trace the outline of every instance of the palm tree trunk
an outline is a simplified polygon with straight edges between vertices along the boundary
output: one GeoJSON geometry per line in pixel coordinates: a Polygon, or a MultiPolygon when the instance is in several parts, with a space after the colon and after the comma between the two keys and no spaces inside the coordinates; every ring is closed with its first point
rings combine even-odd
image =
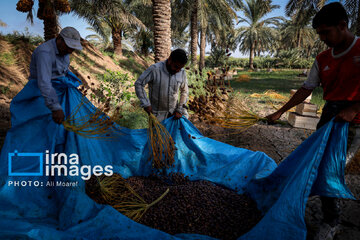
{"type": "Polygon", "coordinates": [[[191,14],[191,61],[193,65],[193,67],[196,67],[197,61],[197,53],[198,35],[198,0],[194,0],[193,3],[191,14]]]}
{"type": "Polygon", "coordinates": [[[253,63],[255,50],[254,45],[253,43],[250,48],[250,52],[249,65],[250,69],[254,69],[253,63]]]}
{"type": "Polygon", "coordinates": [[[120,57],[122,57],[122,45],[121,40],[122,42],[122,30],[116,29],[112,29],[112,34],[113,42],[114,52],[115,56],[120,57]]]}
{"type": "Polygon", "coordinates": [[[301,46],[301,35],[300,31],[298,31],[297,36],[297,47],[300,48],[301,46]]]}
{"type": "Polygon", "coordinates": [[[169,57],[171,48],[171,4],[170,0],[152,0],[153,6],[153,11],[154,33],[155,57],[155,62],[163,61],[169,57]]]}
{"type": "Polygon", "coordinates": [[[141,51],[142,55],[145,55],[143,56],[148,57],[149,53],[147,44],[146,46],[144,43],[141,47],[141,51]]]}
{"type": "Polygon", "coordinates": [[[206,28],[204,27],[203,26],[201,30],[200,41],[200,60],[199,67],[200,73],[202,70],[205,66],[205,56],[206,40],[206,28]]]}
{"type": "Polygon", "coordinates": [[[51,2],[46,2],[42,1],[41,3],[39,0],[39,7],[38,12],[37,14],[38,18],[43,20],[44,28],[44,37],[45,41],[47,41],[57,36],[59,31],[57,17],[54,6],[51,2]]]}
{"type": "Polygon", "coordinates": [[[53,18],[44,18],[43,22],[44,26],[44,37],[45,41],[47,41],[51,39],[56,37],[58,34],[58,27],[56,18],[56,14],[53,18]]]}
{"type": "Polygon", "coordinates": [[[141,50],[142,56],[143,54],[146,58],[149,54],[149,50],[147,42],[147,37],[145,33],[143,32],[141,33],[144,33],[140,35],[142,39],[141,50]]]}

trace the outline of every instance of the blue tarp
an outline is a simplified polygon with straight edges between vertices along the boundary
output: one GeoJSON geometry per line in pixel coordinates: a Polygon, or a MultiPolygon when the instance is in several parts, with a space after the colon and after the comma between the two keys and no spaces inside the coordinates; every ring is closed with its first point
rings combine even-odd
{"type": "MultiPolygon", "coordinates": [[[[178,234],[173,236],[137,223],[128,218],[109,206],[97,204],[86,195],[84,182],[80,176],[9,176],[9,172],[28,173],[39,171],[39,161],[25,157],[16,161],[8,156],[16,151],[18,156],[25,153],[63,152],[69,155],[75,153],[79,156],[79,166],[112,165],[114,171],[125,177],[151,174],[151,165],[148,160],[149,150],[147,143],[147,129],[133,130],[114,125],[119,135],[115,140],[110,141],[86,138],[64,130],[63,126],[54,123],[37,86],[36,80],[30,80],[24,88],[13,100],[11,105],[12,127],[8,132],[1,152],[0,183],[0,238],[25,239],[213,239],[207,236],[192,234],[178,234]],[[47,187],[45,184],[52,181],[78,182],[78,187],[47,187]],[[44,186],[14,186],[15,181],[31,183],[40,182],[44,186]]],[[[248,193],[257,203],[264,216],[260,222],[250,231],[238,239],[306,239],[306,226],[304,220],[306,202],[309,194],[318,194],[343,198],[354,198],[344,183],[344,172],[348,124],[330,122],[312,135],[278,166],[265,154],[231,146],[205,137],[186,119],[175,120],[171,118],[163,122],[176,143],[175,165],[167,172],[182,172],[193,180],[204,179],[220,184],[235,190],[240,194],[248,193]]],[[[53,85],[56,89],[66,116],[81,102],[82,96],[77,89],[81,81],[70,72],[67,76],[53,81],[53,85]]],[[[94,106],[84,105],[78,114],[84,116],[97,110],[94,106]]]]}

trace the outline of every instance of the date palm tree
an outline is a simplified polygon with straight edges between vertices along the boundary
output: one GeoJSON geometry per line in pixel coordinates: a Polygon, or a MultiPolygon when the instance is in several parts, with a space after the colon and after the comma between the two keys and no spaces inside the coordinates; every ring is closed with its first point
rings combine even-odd
{"type": "Polygon", "coordinates": [[[219,30],[224,27],[231,25],[231,21],[236,18],[236,14],[234,10],[241,5],[241,2],[237,0],[206,0],[200,1],[196,0],[190,1],[188,0],[189,4],[190,14],[190,30],[191,40],[190,44],[191,54],[191,61],[193,66],[195,67],[197,63],[197,49],[198,45],[199,33],[200,31],[200,60],[199,67],[201,70],[204,66],[205,58],[206,36],[208,31],[210,17],[213,18],[217,18],[219,24],[211,26],[215,27],[219,30]]]}
{"type": "MultiPolygon", "coordinates": [[[[224,25],[228,24],[237,16],[232,8],[237,4],[240,5],[240,0],[206,0],[202,1],[184,0],[171,0],[171,36],[172,45],[184,47],[189,35],[186,30],[190,28],[190,46],[192,65],[196,64],[199,33],[199,30],[206,29],[206,31],[201,31],[204,33],[203,36],[209,33],[209,26],[208,22],[210,17],[218,16],[217,27],[224,27],[224,25]]],[[[147,0],[134,0],[130,3],[134,5],[143,4],[145,7],[154,2],[147,0]]],[[[206,41],[200,42],[200,48],[202,63],[204,61],[206,41]]],[[[143,19],[144,16],[139,16],[136,14],[139,18],[143,19]]],[[[146,24],[148,28],[150,25],[146,24]]],[[[155,21],[153,21],[153,22],[155,26],[155,21]]],[[[204,37],[201,38],[204,40],[204,37]]]]}
{"type": "Polygon", "coordinates": [[[190,42],[190,32],[188,31],[189,27],[191,13],[190,9],[189,11],[191,5],[191,1],[185,0],[171,0],[172,14],[171,28],[172,32],[172,45],[175,47],[186,48],[188,43],[190,42]]]}
{"type": "Polygon", "coordinates": [[[301,48],[305,50],[306,56],[310,56],[311,48],[313,48],[316,40],[316,32],[311,26],[311,20],[313,14],[304,14],[303,12],[297,11],[291,18],[291,20],[287,20],[281,24],[280,30],[281,40],[281,45],[280,49],[284,49],[288,50],[291,49],[296,48],[300,49],[301,48]]]}
{"type": "MultiPolygon", "coordinates": [[[[310,14],[308,13],[315,15],[314,10],[316,11],[323,7],[328,1],[329,0],[289,0],[288,4],[286,6],[286,13],[288,16],[292,16],[295,12],[301,12],[304,14],[310,14]]],[[[358,0],[341,0],[340,2],[343,4],[348,13],[350,19],[351,29],[356,35],[360,35],[360,4],[358,0]]]]}
{"type": "Polygon", "coordinates": [[[109,28],[110,26],[113,43],[114,53],[117,57],[122,57],[122,40],[126,32],[138,27],[142,28],[146,28],[142,22],[137,18],[131,14],[131,10],[127,4],[122,0],[71,0],[71,6],[75,14],[86,19],[89,24],[94,28],[96,32],[102,36],[107,36],[103,25],[104,21],[109,28]]]}
{"type": "Polygon", "coordinates": [[[124,0],[129,5],[132,14],[136,16],[146,27],[146,29],[136,29],[128,35],[135,44],[134,47],[137,52],[143,55],[148,56],[150,53],[150,49],[153,50],[154,46],[153,38],[154,40],[153,31],[154,27],[152,13],[152,0],[124,0]]]}
{"type": "Polygon", "coordinates": [[[308,10],[313,11],[310,15],[314,15],[318,9],[323,7],[326,3],[329,0],[289,0],[289,1],[286,6],[285,11],[285,12],[287,16],[291,16],[298,12],[302,12],[304,14],[308,14],[308,10]]]}
{"type": "Polygon", "coordinates": [[[173,2],[173,10],[177,13],[172,16],[177,26],[172,25],[173,30],[176,29],[175,34],[182,37],[187,36],[184,32],[187,27],[190,29],[190,46],[191,62],[193,67],[196,67],[197,63],[197,50],[199,46],[199,33],[200,35],[200,61],[199,66],[201,69],[204,65],[206,41],[206,37],[209,33],[209,24],[210,18],[216,18],[218,19],[216,27],[221,28],[232,23],[230,23],[236,16],[235,11],[235,7],[240,5],[240,0],[175,0],[173,2]]]}
{"type": "Polygon", "coordinates": [[[102,35],[98,34],[96,30],[92,27],[88,27],[85,29],[94,32],[93,34],[90,34],[85,37],[85,39],[94,44],[100,46],[100,47],[105,49],[109,47],[111,43],[111,39],[110,41],[111,35],[111,29],[107,26],[105,22],[103,22],[104,34],[106,35],[102,35]]]}
{"type": "MultiPolygon", "coordinates": [[[[152,1],[150,0],[125,0],[129,2],[132,7],[135,16],[137,16],[146,26],[148,30],[146,31],[137,32],[132,36],[136,41],[143,46],[138,46],[138,50],[140,48],[142,53],[147,53],[148,49],[155,49],[154,44],[154,23],[152,1]]],[[[190,16],[188,8],[188,2],[183,0],[170,0],[171,8],[171,27],[170,25],[171,33],[171,46],[176,47],[184,48],[188,42],[189,36],[187,29],[189,25],[190,20],[190,16]]],[[[157,49],[161,49],[162,45],[158,45],[157,49]]],[[[160,22],[156,24],[162,24],[160,22]]],[[[162,58],[166,58],[165,56],[162,58]]]]}
{"type": "Polygon", "coordinates": [[[312,27],[308,25],[303,26],[299,24],[294,24],[296,23],[292,20],[286,20],[282,25],[280,29],[280,45],[278,50],[289,50],[294,48],[303,49],[305,50],[306,54],[306,56],[309,56],[312,46],[313,48],[315,43],[316,37],[316,33],[312,27]]]}
{"type": "Polygon", "coordinates": [[[243,6],[241,10],[245,17],[237,17],[240,19],[238,23],[244,23],[248,26],[243,26],[238,29],[239,33],[238,40],[240,42],[239,49],[242,53],[250,53],[249,60],[249,67],[253,70],[253,61],[255,52],[264,51],[272,51],[276,48],[276,44],[278,39],[278,31],[271,26],[277,26],[280,22],[284,20],[282,17],[275,17],[265,18],[268,13],[275,9],[280,7],[277,5],[273,5],[271,0],[245,0],[245,4],[243,6]]]}
{"type": "MultiPolygon", "coordinates": [[[[205,67],[205,56],[206,40],[207,36],[212,35],[218,37],[224,32],[228,33],[234,30],[233,27],[233,20],[237,18],[235,10],[239,10],[240,2],[236,1],[224,1],[226,0],[219,1],[208,0],[204,1],[201,1],[199,5],[199,17],[200,39],[200,54],[199,71],[205,67]]],[[[221,42],[218,38],[216,42],[221,42]]],[[[224,41],[227,38],[223,38],[224,41]]],[[[224,43],[225,45],[228,43],[224,43]]]]}

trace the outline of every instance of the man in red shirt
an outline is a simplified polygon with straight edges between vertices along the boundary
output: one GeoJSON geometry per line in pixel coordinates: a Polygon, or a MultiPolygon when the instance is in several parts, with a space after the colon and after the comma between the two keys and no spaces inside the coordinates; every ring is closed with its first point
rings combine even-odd
{"type": "MultiPolygon", "coordinates": [[[[267,117],[270,123],[280,118],[282,114],[298,104],[302,103],[312,92],[316,87],[321,86],[324,92],[323,97],[326,102],[319,122],[316,129],[318,129],[335,117],[335,121],[343,121],[350,122],[349,130],[348,149],[346,162],[349,162],[354,156],[358,150],[360,145],[360,40],[349,31],[348,26],[348,17],[346,11],[340,3],[334,2],[323,7],[316,15],[313,20],[313,27],[317,32],[321,40],[331,48],[317,55],[307,80],[306,80],[302,86],[286,104],[280,109],[267,117]]],[[[315,239],[333,239],[336,233],[339,220],[339,209],[337,199],[322,196],[321,199],[324,216],[323,223],[316,235],[315,239]]]]}

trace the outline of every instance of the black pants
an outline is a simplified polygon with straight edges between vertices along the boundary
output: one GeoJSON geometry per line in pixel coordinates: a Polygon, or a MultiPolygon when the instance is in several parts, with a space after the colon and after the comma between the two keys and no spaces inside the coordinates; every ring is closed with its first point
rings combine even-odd
{"type": "Polygon", "coordinates": [[[321,207],[323,214],[323,221],[328,224],[332,226],[338,225],[340,216],[341,210],[340,212],[339,202],[337,198],[336,198],[321,196],[320,199],[321,199],[322,207],[321,207]]]}

